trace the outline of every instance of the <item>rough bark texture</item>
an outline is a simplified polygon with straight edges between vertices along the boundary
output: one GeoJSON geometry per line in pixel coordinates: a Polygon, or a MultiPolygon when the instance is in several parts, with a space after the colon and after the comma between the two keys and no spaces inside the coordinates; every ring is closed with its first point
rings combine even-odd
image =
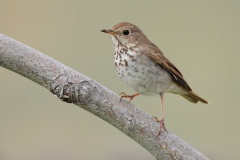
{"type": "Polygon", "coordinates": [[[168,130],[167,131],[161,130],[159,137],[160,126],[157,122],[144,112],[138,108],[124,100],[119,101],[119,96],[93,80],[70,68],[51,58],[36,50],[9,37],[2,34],[0,34],[0,66],[4,67],[36,82],[49,90],[56,95],[62,100],[69,103],[73,103],[101,118],[112,125],[144,147],[147,150],[158,160],[207,160],[207,158],[168,130]]]}

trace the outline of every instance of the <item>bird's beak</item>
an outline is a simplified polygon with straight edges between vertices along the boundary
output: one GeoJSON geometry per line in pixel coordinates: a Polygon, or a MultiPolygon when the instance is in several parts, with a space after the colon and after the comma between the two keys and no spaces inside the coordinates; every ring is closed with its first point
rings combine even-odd
{"type": "Polygon", "coordinates": [[[118,34],[114,31],[110,29],[102,29],[101,31],[105,33],[112,34],[110,35],[114,35],[118,34]]]}

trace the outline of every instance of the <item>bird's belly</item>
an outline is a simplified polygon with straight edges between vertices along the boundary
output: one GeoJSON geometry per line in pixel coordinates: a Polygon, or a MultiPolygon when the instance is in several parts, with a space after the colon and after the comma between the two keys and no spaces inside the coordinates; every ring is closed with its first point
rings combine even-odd
{"type": "Polygon", "coordinates": [[[153,61],[146,56],[145,55],[133,56],[132,57],[122,53],[121,57],[121,61],[120,58],[115,57],[115,61],[116,69],[118,74],[127,85],[137,92],[143,95],[148,95],[150,96],[159,95],[159,94],[169,90],[169,89],[173,83],[172,82],[173,80],[171,75],[163,68],[158,64],[153,61]]]}

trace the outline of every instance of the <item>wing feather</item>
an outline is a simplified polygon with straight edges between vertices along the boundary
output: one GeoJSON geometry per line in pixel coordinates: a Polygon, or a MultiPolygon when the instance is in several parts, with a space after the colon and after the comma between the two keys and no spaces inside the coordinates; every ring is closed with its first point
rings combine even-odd
{"type": "Polygon", "coordinates": [[[174,78],[178,84],[188,91],[192,91],[192,90],[188,84],[184,79],[182,74],[173,63],[172,63],[165,57],[161,51],[155,44],[151,43],[151,47],[150,48],[148,47],[148,51],[144,52],[143,50],[143,53],[146,53],[149,57],[160,65],[168,71],[174,78]],[[149,50],[150,49],[150,52],[149,50]]]}

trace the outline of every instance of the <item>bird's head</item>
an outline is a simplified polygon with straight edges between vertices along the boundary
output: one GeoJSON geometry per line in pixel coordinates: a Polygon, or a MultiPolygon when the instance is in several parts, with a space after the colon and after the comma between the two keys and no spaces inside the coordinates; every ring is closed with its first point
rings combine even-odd
{"type": "Polygon", "coordinates": [[[126,22],[123,22],[116,25],[111,29],[105,29],[101,30],[102,32],[107,33],[111,35],[115,46],[122,45],[123,45],[129,48],[134,46],[144,41],[148,40],[147,38],[141,30],[141,29],[134,25],[130,23],[126,22]]]}

